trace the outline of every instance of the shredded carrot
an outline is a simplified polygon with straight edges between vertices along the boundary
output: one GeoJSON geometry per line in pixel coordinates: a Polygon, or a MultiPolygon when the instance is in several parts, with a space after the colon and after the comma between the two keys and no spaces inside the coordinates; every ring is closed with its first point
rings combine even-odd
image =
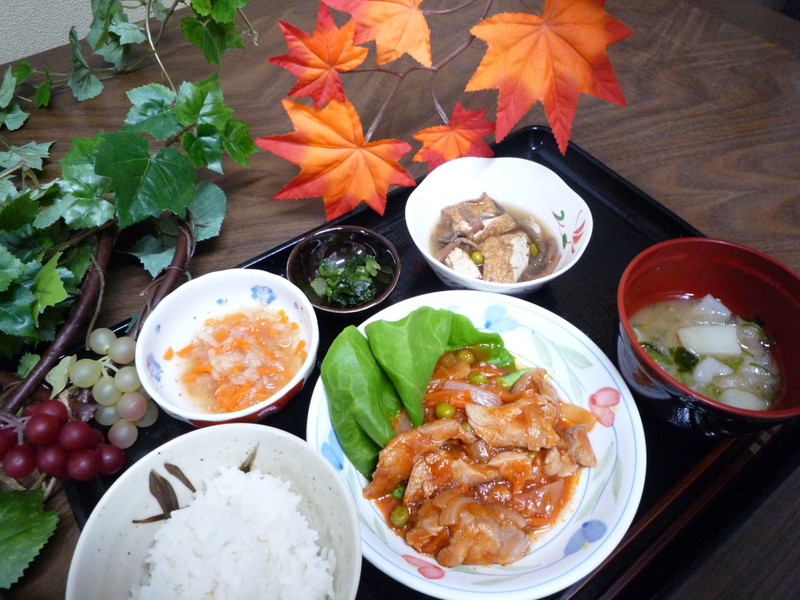
{"type": "Polygon", "coordinates": [[[180,358],[184,358],[190,354],[195,347],[195,345],[193,344],[189,344],[177,352],[177,356],[180,358]]]}
{"type": "Polygon", "coordinates": [[[505,391],[501,391],[499,394],[501,400],[505,403],[512,402],[521,398],[527,394],[523,391],[524,392],[513,393],[505,391]]]}
{"type": "Polygon", "coordinates": [[[426,394],[424,400],[425,404],[432,407],[441,402],[446,402],[450,404],[455,408],[462,408],[471,403],[471,395],[469,390],[463,390],[439,389],[426,394]]]}
{"type": "Polygon", "coordinates": [[[271,311],[264,309],[252,309],[206,320],[203,329],[188,345],[176,353],[185,360],[182,379],[190,393],[210,412],[230,412],[242,409],[266,399],[292,379],[307,357],[306,342],[302,339],[299,325],[291,320],[285,311],[271,311]]]}
{"type": "Polygon", "coordinates": [[[173,346],[169,346],[165,352],[163,356],[163,359],[168,361],[172,359],[174,355],[174,351],[172,347],[173,346]]]}

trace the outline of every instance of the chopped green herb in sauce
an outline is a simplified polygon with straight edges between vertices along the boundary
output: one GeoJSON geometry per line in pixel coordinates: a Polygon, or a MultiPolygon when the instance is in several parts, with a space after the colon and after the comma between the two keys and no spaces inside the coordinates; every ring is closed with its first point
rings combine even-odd
{"type": "Polygon", "coordinates": [[[317,268],[317,275],[311,282],[312,289],[322,298],[346,306],[356,306],[370,301],[375,298],[378,292],[377,282],[391,275],[393,271],[391,266],[381,266],[377,261],[375,256],[368,254],[361,254],[342,262],[330,258],[322,259],[317,268]]]}

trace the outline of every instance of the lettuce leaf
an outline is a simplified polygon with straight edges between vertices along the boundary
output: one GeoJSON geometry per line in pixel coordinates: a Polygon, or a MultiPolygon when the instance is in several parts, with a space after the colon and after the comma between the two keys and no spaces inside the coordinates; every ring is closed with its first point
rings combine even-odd
{"type": "Polygon", "coordinates": [[[400,411],[402,405],[393,386],[375,359],[366,339],[358,329],[349,325],[336,337],[321,364],[321,377],[326,390],[333,427],[344,452],[358,471],[370,478],[376,464],[378,452],[394,434],[391,425],[392,418],[400,411]]]}
{"type": "Polygon", "coordinates": [[[428,383],[438,360],[448,347],[448,340],[451,334],[453,313],[446,310],[422,307],[413,311],[402,319],[393,322],[382,320],[374,321],[365,326],[365,331],[373,354],[391,381],[398,393],[413,425],[418,426],[422,424],[423,416],[422,400],[428,383]]]}
{"type": "Polygon", "coordinates": [[[446,351],[478,345],[486,349],[489,362],[504,366],[514,365],[514,358],[505,348],[500,334],[479,331],[468,318],[448,310],[419,307],[398,321],[377,320],[365,325],[366,338],[355,326],[348,326],[335,339],[321,364],[321,377],[326,390],[333,427],[345,454],[358,471],[370,480],[376,464],[379,452],[394,434],[390,423],[403,407],[416,427],[423,423],[423,400],[425,392],[438,360],[446,351]]]}

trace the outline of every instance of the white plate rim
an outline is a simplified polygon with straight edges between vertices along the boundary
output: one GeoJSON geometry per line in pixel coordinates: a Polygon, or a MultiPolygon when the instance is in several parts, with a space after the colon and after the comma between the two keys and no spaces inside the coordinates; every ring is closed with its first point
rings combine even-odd
{"type": "MultiPolygon", "coordinates": [[[[570,344],[577,344],[586,351],[593,368],[604,372],[608,385],[619,392],[619,404],[614,407],[616,419],[613,426],[608,428],[615,440],[616,456],[598,458],[601,462],[610,460],[613,465],[601,485],[607,488],[619,486],[617,497],[627,500],[616,506],[607,530],[596,544],[588,543],[580,550],[581,560],[564,573],[557,569],[532,585],[517,585],[512,589],[498,584],[503,574],[489,573],[494,567],[443,569],[447,573],[472,573],[485,578],[474,585],[444,585],[444,579],[431,579],[421,576],[419,570],[410,565],[399,565],[381,554],[375,545],[378,538],[373,532],[360,504],[369,502],[355,496],[355,490],[365,482],[344,456],[332,456],[326,437],[332,432],[322,380],[317,380],[310,402],[306,436],[307,441],[330,461],[347,484],[357,508],[362,531],[362,554],[376,567],[387,575],[416,590],[444,600],[477,600],[502,593],[504,600],[535,600],[563,590],[587,575],[603,562],[621,540],[634,518],[643,491],[646,468],[646,450],[643,427],[635,402],[624,380],[614,365],[597,345],[577,328],[561,317],[537,305],[515,297],[483,291],[451,290],[412,297],[385,308],[359,325],[361,332],[367,323],[380,319],[396,320],[419,306],[450,309],[457,312],[467,304],[489,308],[501,318],[489,330],[501,330],[513,323],[502,324],[502,311],[532,320],[521,325],[527,327],[549,324],[568,337],[559,341],[565,353],[570,354],[570,344]],[[620,442],[627,446],[624,456],[619,452],[620,442]]],[[[585,497],[593,469],[585,469],[575,495],[576,504],[585,497]]],[[[405,550],[408,555],[439,568],[434,559],[417,553],[406,544],[405,550]]],[[[564,394],[563,373],[551,373],[560,393],[564,394]]],[[[541,547],[549,545],[553,540],[545,537],[541,547]]],[[[576,403],[586,406],[588,399],[584,397],[576,403]]],[[[524,561],[539,549],[538,544],[524,561]]],[[[516,579],[512,574],[505,581],[516,579]]],[[[566,526],[560,525],[556,528],[566,530],[566,526]]],[[[506,337],[509,332],[499,331],[506,337]]],[[[475,323],[481,329],[487,328],[475,323]]]]}

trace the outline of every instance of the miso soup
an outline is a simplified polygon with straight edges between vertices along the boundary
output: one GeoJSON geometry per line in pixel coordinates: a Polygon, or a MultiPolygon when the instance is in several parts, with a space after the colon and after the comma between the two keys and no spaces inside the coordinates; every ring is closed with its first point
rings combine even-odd
{"type": "Polygon", "coordinates": [[[755,322],[734,314],[720,301],[709,295],[701,299],[683,298],[654,303],[640,310],[631,317],[630,324],[641,345],[658,364],[673,377],[691,389],[711,399],[736,407],[754,410],[768,410],[772,408],[781,391],[781,375],[775,354],[773,339],[755,322]]]}

